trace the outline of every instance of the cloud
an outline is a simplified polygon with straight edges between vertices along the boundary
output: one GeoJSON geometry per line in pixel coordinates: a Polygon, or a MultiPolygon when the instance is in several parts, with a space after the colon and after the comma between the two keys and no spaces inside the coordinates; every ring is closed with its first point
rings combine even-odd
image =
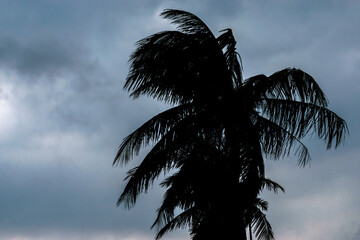
{"type": "Polygon", "coordinates": [[[356,240],[360,239],[360,227],[359,230],[357,232],[354,236],[352,240],[356,240]]]}
{"type": "Polygon", "coordinates": [[[313,154],[313,159],[310,167],[306,167],[303,169],[295,167],[296,161],[290,158],[280,162],[267,162],[267,175],[285,188],[286,193],[277,195],[268,193],[264,193],[264,198],[270,201],[268,216],[278,239],[317,239],[321,238],[334,239],[348,239],[354,232],[354,223],[357,227],[360,222],[357,215],[352,213],[360,211],[358,203],[360,200],[360,193],[358,189],[354,188],[354,184],[360,182],[358,171],[358,161],[359,151],[348,152],[340,151],[337,153],[325,152],[313,154]]]}
{"type": "MultiPolygon", "coordinates": [[[[8,84],[1,84],[1,79],[0,81],[0,142],[6,138],[13,130],[17,124],[17,122],[14,110],[12,104],[13,95],[11,90],[12,86],[8,84]]],[[[0,74],[0,79],[4,78],[4,76],[0,74]]]]}
{"type": "MultiPolygon", "coordinates": [[[[2,33],[0,40],[0,135],[0,187],[2,194],[0,225],[1,239],[152,239],[155,233],[149,230],[162,197],[163,190],[156,186],[147,194],[140,197],[137,205],[130,211],[115,207],[116,200],[124,186],[125,171],[141,160],[145,151],[124,169],[112,167],[112,160],[121,140],[152,116],[166,109],[167,105],[143,97],[133,102],[122,88],[128,69],[127,61],[136,41],[152,33],[174,28],[157,15],[165,8],[176,8],[188,10],[198,15],[218,34],[219,30],[231,27],[236,35],[238,49],[243,58],[245,77],[261,73],[269,74],[288,66],[300,67],[314,76],[324,89],[331,102],[330,108],[348,121],[351,133],[346,144],[337,151],[326,152],[324,145],[312,140],[306,140],[313,158],[311,168],[300,169],[296,167],[296,158],[269,164],[267,174],[286,188],[286,194],[263,194],[270,203],[269,217],[278,239],[313,239],[319,238],[355,240],[360,221],[357,215],[360,193],[355,187],[359,181],[358,143],[360,114],[357,110],[360,103],[358,78],[360,66],[359,49],[360,34],[353,29],[359,29],[358,1],[330,2],[326,4],[307,1],[298,2],[226,1],[110,1],[37,1],[0,1],[0,26],[2,33]]],[[[170,234],[168,239],[188,239],[187,231],[170,234]]]]}
{"type": "Polygon", "coordinates": [[[56,40],[50,41],[39,41],[28,43],[23,45],[14,39],[5,38],[0,40],[0,65],[4,68],[12,68],[23,74],[26,74],[38,76],[45,73],[51,75],[58,74],[64,71],[74,70],[77,69],[83,60],[83,54],[81,47],[70,43],[61,43],[56,40]]]}

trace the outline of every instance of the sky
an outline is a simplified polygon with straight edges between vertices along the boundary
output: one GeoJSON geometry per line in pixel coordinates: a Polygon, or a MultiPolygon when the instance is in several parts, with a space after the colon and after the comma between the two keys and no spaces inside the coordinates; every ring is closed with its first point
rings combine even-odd
{"type": "MultiPolygon", "coordinates": [[[[104,239],[144,240],[154,238],[155,232],[150,228],[162,199],[163,190],[156,185],[145,195],[141,195],[136,206],[129,210],[116,206],[116,201],[123,188],[126,171],[140,162],[145,150],[126,167],[113,166],[112,162],[119,145],[124,138],[152,116],[168,108],[166,104],[147,98],[132,100],[122,88],[128,71],[128,59],[137,41],[153,33],[174,28],[169,22],[158,17],[162,10],[168,8],[182,9],[196,14],[218,35],[220,30],[231,27],[237,40],[237,49],[242,57],[245,78],[261,73],[268,75],[287,67],[298,67],[313,76],[330,100],[329,108],[347,121],[350,134],[338,149],[326,151],[326,144],[311,138],[304,140],[312,157],[311,165],[299,169],[295,157],[291,156],[279,161],[266,161],[266,175],[286,188],[286,194],[263,193],[262,197],[269,201],[268,219],[272,225],[277,240],[313,240],[318,239],[339,240],[360,240],[360,146],[360,107],[360,2],[356,0],[330,1],[288,1],[282,0],[266,1],[260,0],[226,1],[204,0],[198,1],[142,0],[125,1],[65,0],[0,0],[0,240],[7,239],[17,240],[104,239]]],[[[188,231],[173,231],[163,239],[178,240],[189,239],[188,231]]]]}

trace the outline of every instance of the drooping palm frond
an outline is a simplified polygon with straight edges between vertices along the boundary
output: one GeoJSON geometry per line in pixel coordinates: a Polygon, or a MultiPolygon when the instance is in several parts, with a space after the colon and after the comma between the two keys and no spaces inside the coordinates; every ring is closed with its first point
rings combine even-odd
{"type": "Polygon", "coordinates": [[[180,165],[178,165],[179,171],[171,176],[166,178],[161,184],[162,187],[166,187],[167,191],[165,192],[163,201],[161,206],[158,210],[158,215],[152,227],[156,226],[161,227],[172,219],[174,214],[175,208],[179,208],[185,210],[191,207],[195,204],[200,205],[208,204],[210,196],[217,192],[219,188],[218,180],[214,176],[221,177],[221,165],[220,167],[221,162],[216,164],[214,163],[220,161],[218,150],[208,143],[197,140],[195,145],[182,160],[180,165]],[[199,171],[203,171],[201,175],[199,175],[199,171]]]}
{"type": "Polygon", "coordinates": [[[160,207],[157,211],[157,217],[154,222],[152,226],[153,227],[157,226],[158,230],[165,225],[173,219],[175,210],[176,208],[180,208],[184,210],[191,208],[194,204],[195,199],[194,192],[194,174],[190,173],[183,168],[181,168],[180,171],[174,174],[163,181],[161,185],[168,188],[164,195],[162,203],[160,207]]]}
{"type": "Polygon", "coordinates": [[[253,91],[252,95],[257,98],[262,97],[290,100],[312,103],[321,106],[325,107],[328,105],[328,101],[325,95],[319,86],[316,82],[310,75],[299,69],[293,68],[287,68],[270,75],[272,76],[266,77],[263,75],[258,75],[254,77],[248,79],[244,82],[249,86],[253,86],[253,91]]]}
{"type": "Polygon", "coordinates": [[[333,144],[336,148],[343,141],[345,136],[349,132],[345,121],[333,112],[324,107],[310,103],[278,99],[264,99],[260,108],[262,111],[263,115],[273,122],[284,128],[297,138],[301,138],[310,132],[316,133],[317,137],[325,141],[326,141],[328,150],[333,144]]]}
{"type": "MultiPolygon", "coordinates": [[[[259,142],[258,142],[254,144],[241,144],[241,151],[239,159],[235,159],[240,163],[236,166],[239,170],[240,181],[247,184],[251,186],[252,190],[247,194],[258,194],[261,184],[260,180],[264,178],[265,176],[264,161],[263,156],[261,152],[261,146],[259,142]]],[[[235,165],[233,163],[234,167],[235,169],[235,165]]]]}
{"type": "Polygon", "coordinates": [[[224,57],[225,57],[229,72],[231,75],[232,80],[235,88],[239,88],[241,86],[242,82],[242,63],[240,55],[236,52],[236,41],[234,37],[231,29],[227,29],[220,31],[225,33],[220,35],[217,39],[219,45],[221,49],[224,49],[224,57]]]}
{"type": "Polygon", "coordinates": [[[155,34],[138,42],[136,51],[130,56],[130,70],[124,88],[129,91],[132,90],[131,96],[135,98],[141,95],[147,95],[170,103],[187,102],[192,99],[196,90],[196,86],[201,82],[201,78],[198,74],[201,70],[201,60],[202,56],[196,53],[201,51],[204,47],[197,42],[194,36],[175,31],[168,31],[155,34]]]}
{"type": "MultiPolygon", "coordinates": [[[[185,171],[186,168],[182,168],[184,162],[189,161],[188,159],[201,159],[211,153],[208,151],[199,151],[199,149],[205,148],[209,145],[217,149],[217,137],[205,131],[198,126],[204,126],[204,121],[208,121],[206,115],[202,117],[202,112],[198,111],[196,115],[189,114],[176,124],[163,123],[162,117],[158,117],[155,121],[150,120],[137,130],[136,134],[130,135],[128,142],[124,142],[119,151],[121,156],[126,150],[125,144],[132,145],[129,149],[133,150],[135,144],[142,146],[149,141],[142,134],[147,133],[147,138],[152,134],[161,134],[161,138],[156,143],[140,164],[139,166],[130,170],[125,180],[128,180],[124,190],[118,200],[118,205],[123,204],[128,208],[135,204],[138,195],[143,192],[146,192],[148,188],[160,174],[162,172],[166,173],[174,168],[181,168],[185,171]],[[207,140],[202,139],[206,136],[207,140]],[[160,130],[160,133],[155,132],[160,130]],[[159,125],[164,124],[164,126],[159,125]]],[[[166,115],[171,116],[171,112],[176,113],[175,109],[166,115]]],[[[179,108],[180,112],[187,109],[182,106],[184,108],[179,108]]],[[[127,160],[123,155],[124,161],[127,160]]],[[[151,139],[152,142],[157,139],[151,139]]],[[[214,134],[218,133],[214,130],[214,134]]],[[[127,155],[135,153],[131,152],[127,155]]]]}
{"type": "Polygon", "coordinates": [[[262,179],[262,187],[267,189],[269,191],[274,191],[272,192],[277,193],[279,189],[280,190],[283,192],[285,192],[285,190],[282,186],[275,182],[270,179],[266,178],[262,179]]]}
{"type": "Polygon", "coordinates": [[[289,132],[284,128],[273,122],[265,118],[259,116],[257,122],[259,129],[260,137],[260,141],[262,148],[262,150],[266,157],[269,157],[274,159],[278,159],[282,157],[288,156],[292,150],[298,158],[298,162],[300,166],[305,166],[311,159],[309,152],[306,146],[295,136],[289,132]]]}
{"type": "Polygon", "coordinates": [[[165,31],[150,36],[142,40],[137,43],[137,48],[130,57],[130,70],[125,83],[124,88],[129,91],[132,91],[131,96],[136,98],[142,95],[147,95],[166,102],[174,104],[188,102],[196,98],[214,95],[215,91],[220,91],[224,86],[217,81],[227,70],[226,63],[222,57],[222,52],[216,42],[200,33],[192,34],[188,34],[175,31],[165,31]],[[207,90],[207,95],[204,95],[204,89],[207,90]]]}
{"type": "Polygon", "coordinates": [[[266,91],[266,87],[262,88],[261,86],[264,82],[264,84],[269,80],[268,77],[263,74],[260,74],[253,76],[246,79],[245,80],[243,83],[242,88],[245,89],[245,92],[249,92],[251,97],[252,94],[253,95],[263,96],[266,91]],[[256,87],[256,89],[253,88],[256,87]]]}
{"type": "Polygon", "coordinates": [[[184,211],[175,217],[169,222],[161,229],[158,232],[155,239],[157,240],[161,238],[164,234],[177,228],[179,228],[183,229],[191,226],[191,221],[193,217],[197,212],[197,210],[195,206],[184,211]]]}
{"type": "Polygon", "coordinates": [[[257,197],[253,199],[252,200],[247,207],[244,214],[245,224],[249,226],[249,225],[253,224],[253,222],[257,219],[254,219],[254,214],[258,211],[267,211],[268,209],[268,202],[263,199],[257,197]]]}
{"type": "Polygon", "coordinates": [[[171,19],[173,23],[178,24],[181,32],[175,31],[165,31],[152,35],[137,42],[137,48],[130,57],[130,70],[124,88],[129,91],[132,91],[131,96],[136,98],[142,95],[147,95],[172,104],[183,103],[191,101],[195,98],[199,99],[203,99],[213,95],[217,96],[222,93],[231,86],[227,82],[233,78],[234,84],[238,85],[241,80],[241,66],[238,60],[239,56],[235,50],[235,46],[236,42],[230,30],[224,33],[220,39],[216,39],[209,29],[199,18],[192,14],[184,11],[174,10],[166,10],[161,14],[165,18],[171,19]],[[225,82],[218,82],[221,78],[225,82]],[[222,48],[226,49],[223,55],[222,48]],[[225,74],[229,76],[224,78],[225,74]]]}
{"type": "Polygon", "coordinates": [[[253,230],[257,239],[258,240],[272,240],[274,239],[274,235],[270,223],[267,221],[266,216],[262,211],[267,211],[268,207],[268,203],[262,199],[261,198],[257,198],[253,200],[252,205],[248,207],[245,213],[245,220],[250,229],[249,230],[251,235],[252,231],[253,230]]]}
{"type": "Polygon", "coordinates": [[[194,33],[200,33],[205,34],[211,36],[215,41],[215,38],[211,31],[205,23],[198,17],[191,13],[182,10],[170,9],[166,9],[159,15],[166,19],[170,19],[172,24],[178,25],[178,27],[177,28],[183,32],[191,34],[194,33]]]}
{"type": "Polygon", "coordinates": [[[269,222],[267,221],[266,217],[267,216],[258,209],[253,213],[253,221],[252,225],[254,226],[254,230],[256,238],[259,240],[273,240],[274,238],[274,234],[271,226],[269,222]]]}
{"type": "Polygon", "coordinates": [[[145,157],[138,167],[134,168],[128,172],[128,174],[125,180],[128,180],[124,190],[118,200],[118,205],[124,203],[127,208],[135,204],[138,195],[143,192],[146,192],[148,188],[160,174],[162,172],[166,173],[173,168],[179,168],[182,162],[189,158],[189,154],[194,148],[194,140],[197,136],[195,131],[190,126],[189,130],[189,122],[193,122],[190,116],[188,118],[175,126],[165,133],[145,157]],[[190,135],[195,133],[195,136],[190,135]]]}
{"type": "Polygon", "coordinates": [[[180,208],[184,211],[194,206],[194,198],[193,194],[194,190],[192,183],[189,186],[189,180],[187,179],[183,179],[183,176],[178,176],[178,174],[174,174],[171,178],[178,178],[173,180],[173,182],[167,190],[164,195],[163,201],[160,207],[157,211],[157,216],[152,226],[153,229],[156,226],[158,230],[160,229],[173,220],[176,208],[180,208]],[[182,182],[181,180],[186,180],[182,182]]]}
{"type": "Polygon", "coordinates": [[[262,210],[263,211],[267,211],[268,209],[268,202],[263,199],[257,197],[257,198],[254,199],[252,203],[252,207],[254,207],[262,210]]]}
{"type": "Polygon", "coordinates": [[[175,126],[184,119],[189,116],[193,114],[194,108],[193,104],[185,104],[174,107],[159,114],[149,120],[136,130],[124,139],[114,159],[113,164],[118,163],[122,164],[126,164],[133,156],[138,154],[141,148],[148,145],[151,142],[155,142],[161,137],[165,135],[175,126]]]}
{"type": "Polygon", "coordinates": [[[173,169],[175,163],[183,158],[182,152],[187,152],[186,148],[191,148],[191,143],[180,145],[178,143],[171,141],[165,136],[156,144],[146,156],[139,166],[134,168],[129,171],[125,180],[129,180],[128,181],[123,192],[119,198],[117,204],[119,205],[123,203],[126,207],[130,207],[136,203],[137,196],[142,192],[146,192],[149,187],[160,174],[162,172],[167,173],[172,167],[173,169]],[[166,145],[166,150],[163,149],[165,145],[166,145]],[[168,144],[163,144],[165,142],[169,142],[168,144]]]}
{"type": "Polygon", "coordinates": [[[268,202],[260,198],[255,198],[247,208],[244,215],[246,225],[249,226],[249,233],[252,237],[252,233],[254,230],[255,235],[258,240],[272,240],[274,239],[274,235],[270,223],[267,221],[266,216],[263,212],[268,210],[268,202]]]}

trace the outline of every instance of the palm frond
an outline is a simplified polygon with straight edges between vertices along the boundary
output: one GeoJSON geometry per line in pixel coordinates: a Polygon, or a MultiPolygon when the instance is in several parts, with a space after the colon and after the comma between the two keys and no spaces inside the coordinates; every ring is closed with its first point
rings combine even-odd
{"type": "Polygon", "coordinates": [[[258,240],[273,240],[274,238],[274,234],[272,230],[272,228],[269,222],[267,221],[266,217],[267,216],[258,209],[253,214],[253,221],[252,226],[253,224],[254,228],[255,235],[258,240]]]}
{"type": "MultiPolygon", "coordinates": [[[[157,226],[158,230],[168,223],[174,216],[174,212],[177,207],[185,210],[190,208],[194,205],[193,183],[191,179],[187,178],[182,173],[178,172],[164,180],[161,184],[163,186],[167,186],[168,188],[164,195],[162,203],[160,207],[157,211],[157,217],[152,226],[152,228],[157,226]]],[[[185,172],[182,167],[180,171],[185,172]]],[[[190,174],[189,177],[193,177],[193,174],[190,174]]]]}
{"type": "MultiPolygon", "coordinates": [[[[138,195],[143,192],[146,192],[148,188],[154,181],[158,177],[161,172],[167,173],[170,169],[177,168],[181,168],[180,175],[176,174],[172,177],[169,177],[160,184],[164,187],[168,187],[173,184],[173,180],[176,175],[178,179],[182,176],[182,180],[177,182],[187,182],[189,175],[196,178],[196,174],[193,169],[199,170],[203,165],[196,164],[196,162],[200,162],[207,157],[211,150],[207,147],[210,143],[203,140],[201,135],[197,135],[197,129],[193,117],[190,116],[174,126],[166,132],[145,157],[138,167],[131,169],[125,179],[128,181],[124,190],[118,200],[118,205],[124,203],[126,207],[130,207],[135,204],[138,195]],[[189,166],[184,167],[184,163],[190,163],[189,166]]],[[[213,152],[212,156],[215,157],[217,153],[213,152]]]]}
{"type": "Polygon", "coordinates": [[[199,18],[193,14],[182,10],[170,9],[166,9],[159,15],[166,19],[170,19],[172,24],[174,24],[178,25],[178,29],[183,32],[188,33],[200,33],[208,35],[212,35],[214,39],[214,37],[211,31],[205,23],[199,18]]]}
{"type": "Polygon", "coordinates": [[[299,100],[303,102],[307,102],[315,104],[321,106],[325,107],[328,105],[328,101],[323,92],[319,86],[313,78],[308,74],[299,69],[293,68],[287,68],[277,72],[266,78],[264,78],[264,75],[258,75],[257,78],[250,78],[251,82],[253,85],[253,95],[259,97],[265,97],[278,99],[295,100],[293,101],[299,100]]]}
{"type": "Polygon", "coordinates": [[[240,178],[242,182],[247,182],[247,183],[252,185],[253,186],[253,190],[258,190],[258,184],[260,184],[259,179],[263,178],[265,173],[263,155],[262,157],[261,150],[261,146],[258,142],[258,144],[252,144],[254,145],[249,144],[245,144],[241,146],[241,153],[240,158],[237,160],[240,161],[240,178]]]}
{"type": "Polygon", "coordinates": [[[253,199],[252,200],[249,204],[245,210],[244,215],[244,221],[245,225],[252,225],[256,219],[255,217],[257,212],[260,211],[267,211],[268,209],[268,202],[258,197],[257,197],[253,199]]]}
{"type": "Polygon", "coordinates": [[[162,205],[158,208],[157,212],[157,216],[151,228],[157,227],[158,231],[160,229],[170,222],[174,217],[174,213],[176,208],[180,207],[184,211],[194,206],[194,198],[192,194],[191,186],[176,186],[174,185],[166,191],[162,205]]]}
{"type": "Polygon", "coordinates": [[[124,139],[114,159],[113,164],[118,163],[122,164],[126,164],[133,156],[138,154],[141,148],[142,147],[146,146],[151,142],[156,142],[158,139],[166,134],[175,126],[185,118],[193,113],[194,107],[192,104],[185,104],[174,107],[159,114],[149,120],[136,130],[124,139]]]}
{"type": "Polygon", "coordinates": [[[171,176],[166,178],[161,184],[162,187],[168,188],[164,195],[163,201],[161,206],[158,210],[157,218],[152,227],[156,225],[160,227],[167,223],[173,216],[175,208],[178,207],[185,210],[193,206],[193,204],[205,204],[209,202],[209,197],[214,194],[215,189],[217,189],[216,180],[213,176],[216,174],[220,175],[220,168],[214,165],[214,159],[218,160],[216,150],[215,152],[210,149],[205,147],[202,149],[195,145],[182,160],[181,166],[177,166],[181,169],[171,176]],[[202,171],[201,175],[198,174],[202,171]]]}
{"type": "Polygon", "coordinates": [[[159,231],[158,232],[156,236],[156,239],[160,239],[163,235],[170,231],[171,231],[176,228],[181,228],[190,227],[191,224],[191,220],[194,215],[194,214],[196,211],[196,207],[192,207],[184,211],[180,214],[175,217],[170,221],[159,231]]]}
{"type": "Polygon", "coordinates": [[[231,29],[226,29],[221,31],[225,33],[222,33],[217,39],[219,45],[221,49],[225,49],[224,56],[226,60],[227,66],[233,82],[233,84],[235,88],[239,88],[241,86],[242,82],[242,63],[240,55],[236,52],[236,41],[234,37],[231,29]]]}
{"type": "MultiPolygon", "coordinates": [[[[177,153],[182,151],[181,149],[170,152],[166,151],[161,148],[163,148],[166,137],[163,137],[152,149],[147,155],[138,167],[136,167],[128,171],[127,176],[124,180],[129,180],[128,181],[121,195],[118,200],[117,205],[124,204],[128,208],[132,206],[136,203],[137,196],[142,192],[146,192],[149,187],[160,174],[162,172],[167,173],[173,166],[173,162],[179,161],[179,156],[182,155],[177,153]]],[[[174,146],[175,145],[179,145],[175,143],[172,147],[168,143],[168,149],[180,148],[184,146],[174,146]]]]}
{"type": "Polygon", "coordinates": [[[266,178],[262,179],[262,186],[263,188],[267,188],[267,190],[272,191],[276,193],[279,189],[283,192],[285,193],[285,189],[282,186],[275,182],[270,179],[266,178]]]}
{"type": "Polygon", "coordinates": [[[217,80],[227,71],[226,66],[223,60],[221,50],[215,41],[201,33],[192,34],[188,34],[175,31],[165,31],[150,36],[139,41],[136,49],[130,57],[130,70],[123,88],[128,91],[132,91],[131,95],[134,99],[142,95],[146,95],[172,104],[188,102],[198,98],[211,96],[220,91],[223,87],[217,80]]]}
{"type": "Polygon", "coordinates": [[[259,128],[260,134],[260,139],[262,150],[267,157],[271,157],[275,159],[289,155],[292,150],[298,157],[298,162],[300,166],[305,166],[311,159],[308,149],[306,147],[299,139],[284,128],[273,122],[263,117],[259,116],[257,122],[259,128]]]}
{"type": "Polygon", "coordinates": [[[186,161],[189,157],[189,153],[194,148],[193,144],[196,137],[198,137],[190,135],[196,132],[188,128],[191,119],[186,119],[172,128],[165,134],[161,138],[150,151],[143,160],[139,166],[130,170],[125,180],[128,180],[124,190],[118,200],[118,205],[124,203],[126,207],[130,207],[135,204],[138,195],[143,192],[146,192],[148,188],[160,174],[162,172],[166,173],[171,169],[180,167],[182,162],[186,161]]]}
{"type": "Polygon", "coordinates": [[[249,209],[255,209],[257,208],[262,210],[263,211],[267,211],[268,209],[268,202],[260,198],[255,198],[253,202],[252,201],[253,206],[254,207],[249,209]]]}
{"type": "Polygon", "coordinates": [[[262,211],[267,211],[268,207],[268,203],[262,199],[260,198],[255,198],[247,208],[244,215],[245,224],[249,226],[251,232],[253,226],[253,230],[257,239],[260,240],[270,240],[274,239],[274,235],[270,223],[267,221],[266,216],[262,211]]]}
{"type": "Polygon", "coordinates": [[[265,94],[266,90],[267,89],[261,85],[268,83],[267,82],[269,81],[268,77],[263,74],[259,74],[246,79],[243,83],[241,87],[241,90],[243,93],[247,93],[248,97],[249,98],[253,99],[257,99],[263,97],[265,94]]]}
{"type": "Polygon", "coordinates": [[[130,70],[123,88],[128,91],[132,90],[131,97],[136,98],[142,95],[146,95],[171,103],[185,102],[191,100],[194,94],[193,91],[194,83],[200,82],[197,73],[202,70],[199,67],[199,58],[202,58],[196,54],[203,47],[195,41],[194,36],[175,31],[168,31],[158,33],[137,42],[137,48],[130,57],[130,70]]]}
{"type": "Polygon", "coordinates": [[[349,132],[345,121],[333,112],[324,107],[309,103],[295,101],[278,99],[264,99],[260,108],[263,114],[272,121],[285,129],[298,138],[302,138],[311,131],[317,135],[317,137],[326,141],[328,150],[333,144],[336,148],[344,139],[345,135],[349,132]]]}

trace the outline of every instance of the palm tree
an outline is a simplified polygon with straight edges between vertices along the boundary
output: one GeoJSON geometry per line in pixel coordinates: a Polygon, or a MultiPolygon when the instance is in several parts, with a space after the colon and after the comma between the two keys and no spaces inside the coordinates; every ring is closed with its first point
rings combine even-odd
{"type": "MultiPolygon", "coordinates": [[[[306,146],[300,140],[311,132],[327,143],[327,148],[338,147],[348,130],[345,121],[327,108],[328,102],[323,92],[312,77],[299,69],[289,68],[277,72],[269,76],[259,75],[244,80],[242,74],[241,59],[235,48],[236,42],[230,29],[224,29],[219,37],[215,37],[203,21],[191,13],[178,10],[165,10],[161,15],[178,25],[178,31],[166,31],[157,33],[139,41],[136,49],[130,58],[130,70],[124,88],[130,92],[133,98],[145,95],[172,104],[171,108],[153,117],[123,140],[113,163],[126,164],[141,148],[150,144],[155,144],[137,168],[129,170],[127,178],[128,182],[117,203],[130,207],[134,205],[139,194],[145,191],[162,172],[168,173],[173,168],[179,169],[178,175],[174,175],[162,184],[171,191],[172,187],[177,190],[172,197],[180,199],[174,206],[180,206],[185,211],[176,217],[171,215],[171,205],[167,206],[165,197],[163,205],[169,212],[159,210],[159,214],[169,214],[165,223],[174,223],[168,230],[186,225],[191,227],[194,233],[193,238],[201,235],[215,225],[221,226],[212,235],[231,236],[238,235],[240,239],[246,239],[245,229],[251,223],[255,224],[261,214],[254,207],[258,201],[258,195],[264,185],[265,173],[263,157],[277,159],[294,152],[299,158],[299,165],[304,166],[311,160],[306,146]],[[219,186],[213,197],[195,197],[202,195],[206,181],[211,179],[208,173],[215,170],[220,177],[210,183],[219,186]],[[196,162],[205,167],[206,172],[196,168],[196,162]],[[192,167],[201,173],[200,177],[190,171],[192,167]],[[192,180],[186,181],[180,177],[181,173],[192,180]],[[211,146],[204,147],[204,142],[211,146]]],[[[261,239],[267,239],[261,235],[257,235],[261,239]]],[[[271,240],[271,234],[266,237],[271,240]]]]}
{"type": "MultiPolygon", "coordinates": [[[[225,154],[217,149],[210,143],[203,141],[196,142],[196,147],[181,156],[179,171],[166,179],[160,184],[167,188],[163,202],[158,211],[158,215],[153,225],[158,227],[157,240],[167,232],[172,230],[177,227],[189,227],[193,240],[201,239],[224,238],[224,233],[218,230],[228,226],[229,213],[224,206],[224,195],[227,194],[227,172],[224,159],[225,154]],[[174,212],[176,208],[183,210],[182,214],[175,216],[174,212]]],[[[246,208],[244,215],[244,221],[247,226],[253,225],[257,236],[261,239],[272,239],[273,235],[271,227],[267,221],[265,216],[261,210],[267,210],[267,203],[259,198],[254,198],[250,202],[242,201],[246,208]]],[[[266,188],[277,192],[278,189],[285,191],[282,187],[269,179],[261,179],[261,189],[266,188]]],[[[244,189],[244,184],[239,182],[235,188],[230,191],[245,195],[249,190],[244,189]]],[[[234,236],[228,231],[229,237],[234,236]]],[[[231,213],[235,209],[230,209],[231,213]]]]}

